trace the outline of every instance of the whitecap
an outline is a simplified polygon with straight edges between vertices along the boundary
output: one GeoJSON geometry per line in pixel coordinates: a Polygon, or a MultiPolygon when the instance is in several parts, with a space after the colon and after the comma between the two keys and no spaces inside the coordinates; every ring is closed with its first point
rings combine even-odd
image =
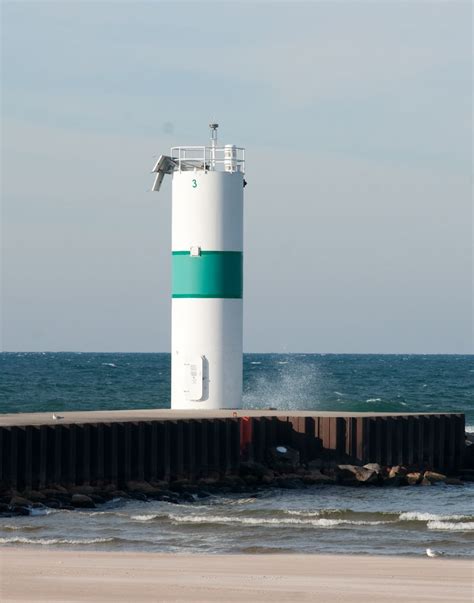
{"type": "Polygon", "coordinates": [[[316,517],[323,515],[339,515],[339,514],[351,512],[351,509],[343,508],[339,509],[335,508],[327,508],[323,509],[311,511],[300,510],[286,509],[282,510],[287,514],[299,516],[316,517]]]}
{"type": "Polygon", "coordinates": [[[34,507],[36,508],[29,508],[29,514],[32,516],[43,516],[52,514],[60,512],[60,509],[55,509],[43,507],[38,508],[34,507]]]}
{"type": "Polygon", "coordinates": [[[129,518],[135,521],[140,521],[144,522],[153,520],[161,516],[157,514],[145,514],[141,515],[133,515],[129,518]]]}
{"type": "Polygon", "coordinates": [[[321,515],[321,511],[317,511],[309,512],[311,511],[291,510],[284,510],[285,513],[290,515],[308,517],[316,517],[321,515]]]}
{"type": "Polygon", "coordinates": [[[112,363],[102,363],[102,366],[107,366],[116,368],[116,364],[112,363]]]}
{"type": "Polygon", "coordinates": [[[54,545],[61,544],[82,545],[97,544],[102,543],[111,542],[115,539],[113,537],[107,538],[74,539],[54,538],[34,538],[18,537],[4,538],[0,537],[0,544],[25,544],[54,545]]]}
{"type": "Polygon", "coordinates": [[[30,531],[42,529],[42,526],[24,525],[16,525],[6,524],[4,525],[0,525],[0,530],[3,531],[30,531]]]}
{"type": "Polygon", "coordinates": [[[365,400],[367,401],[365,402],[380,402],[383,400],[380,398],[370,398],[365,400]]]}
{"type": "Polygon", "coordinates": [[[437,514],[418,512],[404,512],[400,514],[399,519],[401,521],[453,521],[465,519],[468,517],[461,515],[449,515],[445,516],[437,514]]]}
{"type": "Polygon", "coordinates": [[[431,530],[456,531],[474,531],[474,522],[460,522],[438,521],[428,521],[427,528],[431,530]]]}
{"type": "Polygon", "coordinates": [[[257,361],[252,361],[251,364],[254,365],[258,365],[262,364],[261,362],[257,361]]]}
{"type": "Polygon", "coordinates": [[[293,526],[297,525],[324,528],[328,528],[347,525],[379,525],[389,523],[385,521],[366,521],[358,520],[358,521],[339,519],[328,519],[324,518],[314,519],[284,518],[285,519],[275,518],[232,517],[228,516],[202,516],[192,515],[182,516],[170,514],[168,518],[178,523],[225,524],[236,524],[256,526],[293,526]]]}
{"type": "MultiPolygon", "coordinates": [[[[102,517],[106,516],[123,517],[129,517],[127,513],[115,511],[100,510],[98,511],[87,512],[82,511],[82,515],[86,515],[89,517],[96,517],[94,516],[102,517]]],[[[77,514],[77,510],[72,512],[76,514],[77,514]]]]}
{"type": "MultiPolygon", "coordinates": [[[[255,502],[255,497],[251,497],[247,498],[242,498],[230,500],[225,504],[235,505],[239,505],[256,503],[255,502]]],[[[192,508],[195,508],[194,504],[192,508]]]]}

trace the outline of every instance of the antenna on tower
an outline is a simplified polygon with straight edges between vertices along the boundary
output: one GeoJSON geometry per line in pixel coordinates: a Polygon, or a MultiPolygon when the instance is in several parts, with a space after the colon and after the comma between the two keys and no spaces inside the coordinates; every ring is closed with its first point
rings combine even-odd
{"type": "Polygon", "coordinates": [[[211,146],[214,147],[217,145],[217,130],[220,124],[216,123],[210,123],[209,126],[211,131],[210,136],[211,142],[211,146]]]}
{"type": "Polygon", "coordinates": [[[220,124],[217,123],[209,123],[210,130],[211,150],[211,169],[213,170],[215,169],[216,161],[217,133],[217,130],[220,124]]]}

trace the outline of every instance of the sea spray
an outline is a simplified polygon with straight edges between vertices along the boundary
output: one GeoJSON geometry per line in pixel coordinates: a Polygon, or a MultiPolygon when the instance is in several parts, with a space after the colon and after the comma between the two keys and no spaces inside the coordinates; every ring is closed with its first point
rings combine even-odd
{"type": "MultiPolygon", "coordinates": [[[[474,361],[473,356],[437,355],[417,355],[259,354],[244,354],[244,406],[258,408],[272,407],[290,409],[356,411],[465,413],[468,430],[474,429],[474,361]]],[[[124,409],[170,408],[170,354],[64,353],[5,353],[0,353],[0,413],[53,411],[62,414],[72,411],[124,409]]]]}
{"type": "Polygon", "coordinates": [[[299,363],[293,360],[273,362],[272,368],[265,364],[265,370],[259,370],[254,361],[250,362],[256,369],[248,371],[247,378],[244,383],[243,408],[269,408],[294,410],[303,409],[318,409],[320,400],[320,385],[325,379],[321,368],[299,363]]]}

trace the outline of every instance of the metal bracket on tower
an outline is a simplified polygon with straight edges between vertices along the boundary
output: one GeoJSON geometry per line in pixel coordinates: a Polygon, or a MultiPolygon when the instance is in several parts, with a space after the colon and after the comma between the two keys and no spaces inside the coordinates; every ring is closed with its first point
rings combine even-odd
{"type": "Polygon", "coordinates": [[[177,165],[176,160],[169,156],[161,155],[153,168],[152,173],[156,173],[157,175],[151,190],[157,192],[160,190],[163,179],[166,174],[170,174],[176,169],[177,165]]]}

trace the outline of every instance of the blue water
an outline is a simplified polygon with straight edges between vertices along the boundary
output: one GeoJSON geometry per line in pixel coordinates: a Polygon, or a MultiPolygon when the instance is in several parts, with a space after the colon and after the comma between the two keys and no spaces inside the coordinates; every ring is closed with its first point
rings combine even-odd
{"type": "MultiPolygon", "coordinates": [[[[212,496],[192,504],[174,505],[164,502],[117,499],[94,511],[36,510],[33,516],[0,518],[0,545],[48,546],[116,550],[140,550],[170,552],[253,552],[283,552],[424,555],[427,547],[443,550],[447,556],[472,556],[474,549],[474,483],[461,486],[351,488],[336,486],[316,486],[296,491],[274,489],[247,495],[212,496]]],[[[469,426],[474,426],[474,356],[247,354],[244,359],[244,405],[255,408],[308,409],[352,411],[464,412],[469,426]]],[[[170,396],[170,356],[166,354],[26,353],[2,353],[0,357],[0,413],[19,412],[149,408],[167,408],[170,396]]]]}
{"type": "MultiPolygon", "coordinates": [[[[469,425],[474,425],[474,356],[434,355],[389,355],[245,354],[244,359],[244,405],[249,408],[308,409],[354,411],[426,412],[464,412],[469,425]]],[[[0,413],[79,410],[151,408],[167,408],[170,400],[170,354],[28,353],[0,353],[0,413]]]]}

